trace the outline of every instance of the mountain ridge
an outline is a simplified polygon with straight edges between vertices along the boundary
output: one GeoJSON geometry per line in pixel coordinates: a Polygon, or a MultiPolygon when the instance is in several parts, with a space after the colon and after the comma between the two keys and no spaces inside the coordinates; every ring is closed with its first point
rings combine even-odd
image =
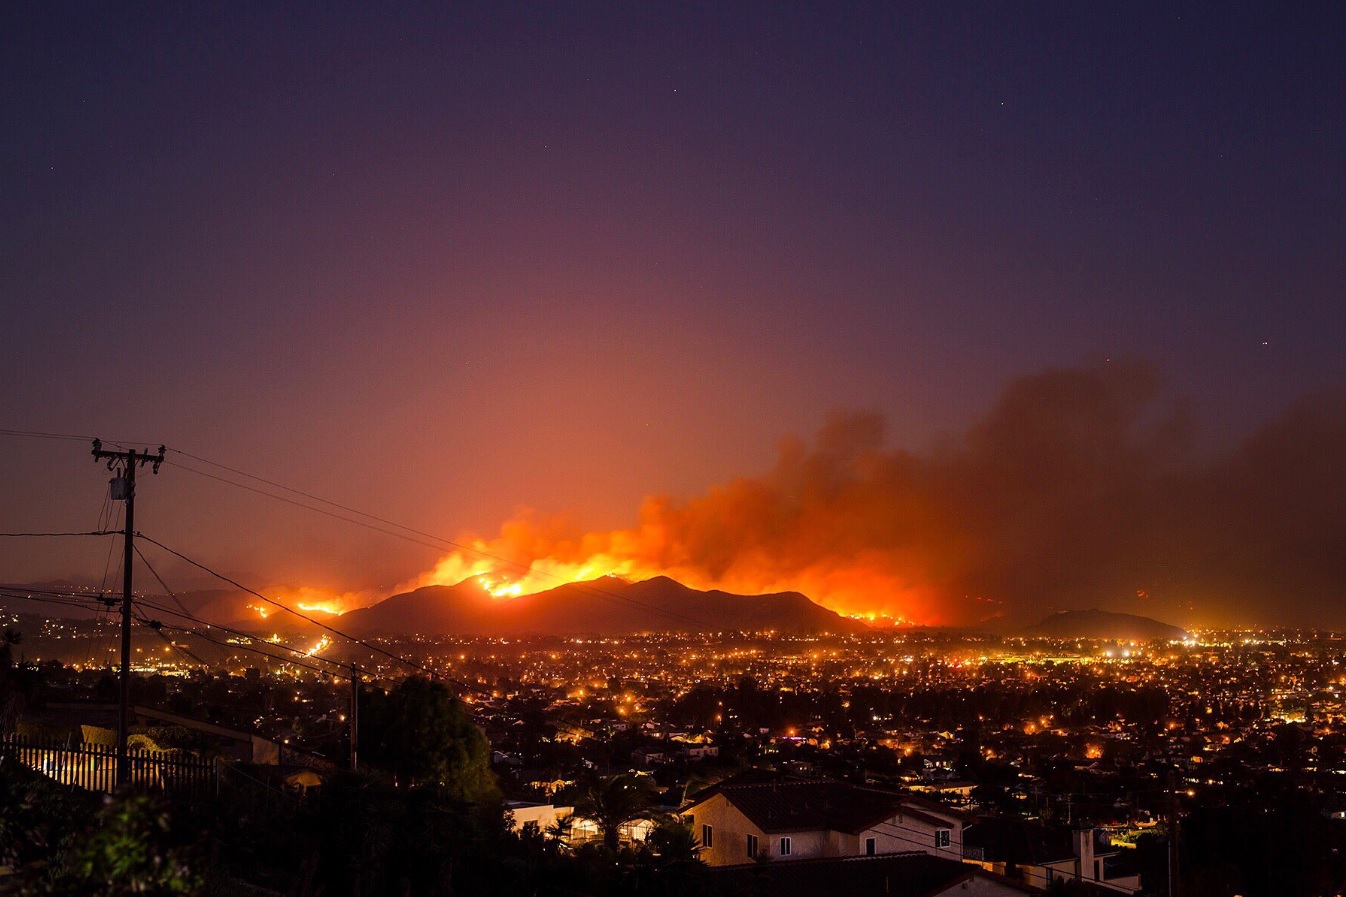
{"type": "Polygon", "coordinates": [[[1127,613],[1091,609],[1063,611],[1052,614],[1028,629],[1029,634],[1057,638],[1089,638],[1131,641],[1148,641],[1157,640],[1179,641],[1188,637],[1188,633],[1182,628],[1148,617],[1127,613]]]}
{"type": "Polygon", "coordinates": [[[364,637],[382,635],[526,636],[531,635],[624,635],[655,632],[777,631],[794,634],[867,632],[865,624],[840,616],[795,591],[754,596],[739,595],[719,590],[699,591],[662,576],[633,583],[614,577],[561,585],[554,589],[510,599],[495,599],[476,578],[450,586],[430,586],[394,595],[374,605],[342,615],[341,628],[364,637]]]}

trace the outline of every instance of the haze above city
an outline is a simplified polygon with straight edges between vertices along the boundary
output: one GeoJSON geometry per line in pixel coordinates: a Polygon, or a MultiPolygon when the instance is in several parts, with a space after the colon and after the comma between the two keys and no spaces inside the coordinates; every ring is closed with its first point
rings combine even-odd
{"type": "MultiPolygon", "coordinates": [[[[0,428],[175,449],[158,475],[141,474],[136,528],[247,584],[346,609],[428,582],[450,583],[506,557],[498,585],[531,591],[610,572],[751,593],[795,588],[835,610],[914,623],[972,625],[1095,606],[1188,625],[1346,626],[1346,389],[1344,17],[1341,9],[1132,4],[1103,14],[1063,4],[928,8],[887,4],[840,13],[749,4],[668,11],[597,5],[574,9],[488,3],[397,10],[32,6],[0,12],[3,228],[0,428]],[[467,546],[401,539],[234,488],[211,476],[277,492],[238,470],[467,546]]],[[[0,436],[9,467],[0,481],[0,531],[85,531],[106,522],[107,476],[80,440],[0,436]]],[[[109,541],[68,539],[4,545],[0,581],[106,580],[109,541]]],[[[154,554],[157,569],[175,590],[209,585],[200,569],[154,554]]]]}

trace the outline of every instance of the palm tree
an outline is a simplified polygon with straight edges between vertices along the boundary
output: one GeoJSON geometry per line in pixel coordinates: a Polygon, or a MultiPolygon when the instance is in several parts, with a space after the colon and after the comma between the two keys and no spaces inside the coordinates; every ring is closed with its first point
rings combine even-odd
{"type": "Polygon", "coordinates": [[[572,815],[566,815],[558,818],[545,830],[546,842],[549,852],[554,853],[567,853],[571,848],[571,839],[574,819],[572,815]]]}
{"type": "Polygon", "coordinates": [[[587,783],[577,802],[576,810],[578,814],[594,821],[602,836],[604,846],[615,853],[619,847],[621,826],[644,817],[653,805],[652,780],[629,772],[612,776],[595,778],[587,783]]]}

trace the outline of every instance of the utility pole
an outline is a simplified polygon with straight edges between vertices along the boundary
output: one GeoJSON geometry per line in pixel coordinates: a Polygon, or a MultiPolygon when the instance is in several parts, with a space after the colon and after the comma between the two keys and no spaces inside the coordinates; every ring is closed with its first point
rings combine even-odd
{"type": "Polygon", "coordinates": [[[126,785],[130,777],[128,750],[131,644],[131,615],[133,588],[133,555],[135,476],[138,466],[152,463],[152,473],[157,474],[159,467],[165,459],[166,447],[161,445],[157,455],[131,450],[121,451],[104,451],[101,439],[94,439],[92,454],[96,461],[105,460],[108,470],[119,473],[111,482],[112,499],[125,501],[125,512],[121,649],[121,663],[119,689],[119,710],[117,740],[116,781],[118,787],[126,785]]]}
{"type": "Polygon", "coordinates": [[[1179,860],[1179,806],[1175,774],[1171,769],[1167,777],[1168,791],[1167,812],[1168,844],[1168,897],[1181,897],[1181,886],[1179,860]]]}
{"type": "Polygon", "coordinates": [[[350,758],[351,771],[355,771],[358,767],[359,707],[359,691],[360,681],[358,669],[354,661],[351,665],[351,682],[349,724],[350,758]]]}

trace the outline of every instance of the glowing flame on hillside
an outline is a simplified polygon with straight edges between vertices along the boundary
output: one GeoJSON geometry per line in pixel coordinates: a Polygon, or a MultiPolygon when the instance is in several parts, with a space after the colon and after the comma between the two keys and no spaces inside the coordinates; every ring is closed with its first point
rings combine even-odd
{"type": "Polygon", "coordinates": [[[335,615],[343,612],[340,604],[335,601],[324,601],[326,602],[308,603],[301,602],[297,604],[297,608],[305,612],[316,612],[335,615]]]}
{"type": "Polygon", "coordinates": [[[838,612],[894,625],[914,620],[935,624],[948,620],[948,605],[942,599],[948,551],[930,552],[928,542],[941,540],[943,524],[910,498],[903,475],[907,456],[881,451],[881,420],[870,416],[835,417],[823,430],[813,450],[796,440],[786,440],[775,468],[763,477],[737,479],[681,504],[665,496],[650,496],[641,506],[637,525],[629,529],[587,531],[566,516],[544,517],[526,511],[505,523],[496,538],[461,537],[462,549],[449,554],[409,586],[453,585],[475,577],[492,596],[504,600],[610,575],[637,582],[664,574],[699,591],[715,589],[749,595],[796,591],[838,612]]]}
{"type": "MultiPolygon", "coordinates": [[[[803,564],[791,563],[789,558],[747,554],[717,573],[679,551],[669,551],[665,529],[646,526],[632,531],[571,533],[563,520],[539,521],[527,515],[509,521],[495,540],[475,539],[465,542],[465,549],[443,557],[433,569],[408,586],[454,585],[472,578],[493,597],[505,600],[556,588],[567,583],[586,582],[612,576],[635,582],[666,575],[692,588],[752,595],[795,590],[838,612],[879,625],[907,625],[909,608],[923,608],[934,600],[890,568],[890,559],[857,555],[845,560],[825,559],[803,564]]],[[[926,622],[938,621],[937,616],[926,614],[926,622]]]]}
{"type": "MultiPolygon", "coordinates": [[[[591,532],[567,519],[523,514],[505,524],[494,539],[458,539],[465,549],[443,558],[420,582],[453,584],[486,573],[492,593],[505,598],[611,573],[635,581],[663,574],[692,587],[750,594],[795,590],[839,613],[936,625],[956,621],[981,622],[1017,612],[1024,604],[1068,606],[1085,595],[1150,593],[1154,570],[1168,570],[1162,547],[1175,543],[1152,532],[1152,521],[1199,519],[1192,513],[1157,514],[1153,502],[1171,492],[1173,419],[1151,420],[1159,380],[1145,364],[1109,363],[1078,369],[1054,369],[1012,381],[989,412],[961,434],[923,452],[884,448],[882,417],[871,414],[832,414],[812,442],[786,438],[771,470],[725,482],[685,501],[655,494],[644,500],[634,527],[591,532]]],[[[1317,429],[1329,435],[1343,432],[1331,416],[1317,429]]],[[[1334,497],[1340,478],[1322,478],[1334,497]]],[[[1176,540],[1201,545],[1195,535],[1176,540]]]]}
{"type": "Polygon", "coordinates": [[[524,562],[511,562],[489,551],[496,544],[475,539],[471,551],[456,552],[440,560],[434,569],[420,577],[414,585],[418,587],[432,585],[452,585],[474,578],[481,587],[495,598],[508,599],[551,589],[567,583],[589,581],[609,575],[620,575],[626,578],[643,579],[659,575],[659,570],[636,576],[632,562],[604,556],[593,557],[582,561],[574,562],[548,557],[537,557],[524,562]]]}
{"type": "Polygon", "coordinates": [[[301,614],[322,616],[342,614],[354,609],[368,606],[388,596],[386,590],[338,591],[311,586],[272,585],[260,591],[276,604],[258,602],[245,605],[262,619],[273,618],[294,623],[300,619],[297,615],[289,613],[281,608],[289,608],[301,614]]]}
{"type": "Polygon", "coordinates": [[[749,595],[796,591],[840,613],[893,622],[941,623],[948,619],[948,605],[942,598],[951,566],[944,523],[910,495],[907,455],[882,451],[882,421],[874,416],[835,416],[818,436],[816,448],[795,440],[784,441],[776,467],[763,476],[733,480],[683,503],[661,495],[647,497],[634,528],[588,531],[566,516],[545,517],[526,511],[505,523],[496,538],[460,537],[461,549],[448,555],[409,586],[454,585],[475,577],[492,596],[504,600],[610,575],[637,582],[664,574],[699,591],[715,589],[749,595]],[[929,550],[931,542],[943,542],[938,551],[929,550]]]}

